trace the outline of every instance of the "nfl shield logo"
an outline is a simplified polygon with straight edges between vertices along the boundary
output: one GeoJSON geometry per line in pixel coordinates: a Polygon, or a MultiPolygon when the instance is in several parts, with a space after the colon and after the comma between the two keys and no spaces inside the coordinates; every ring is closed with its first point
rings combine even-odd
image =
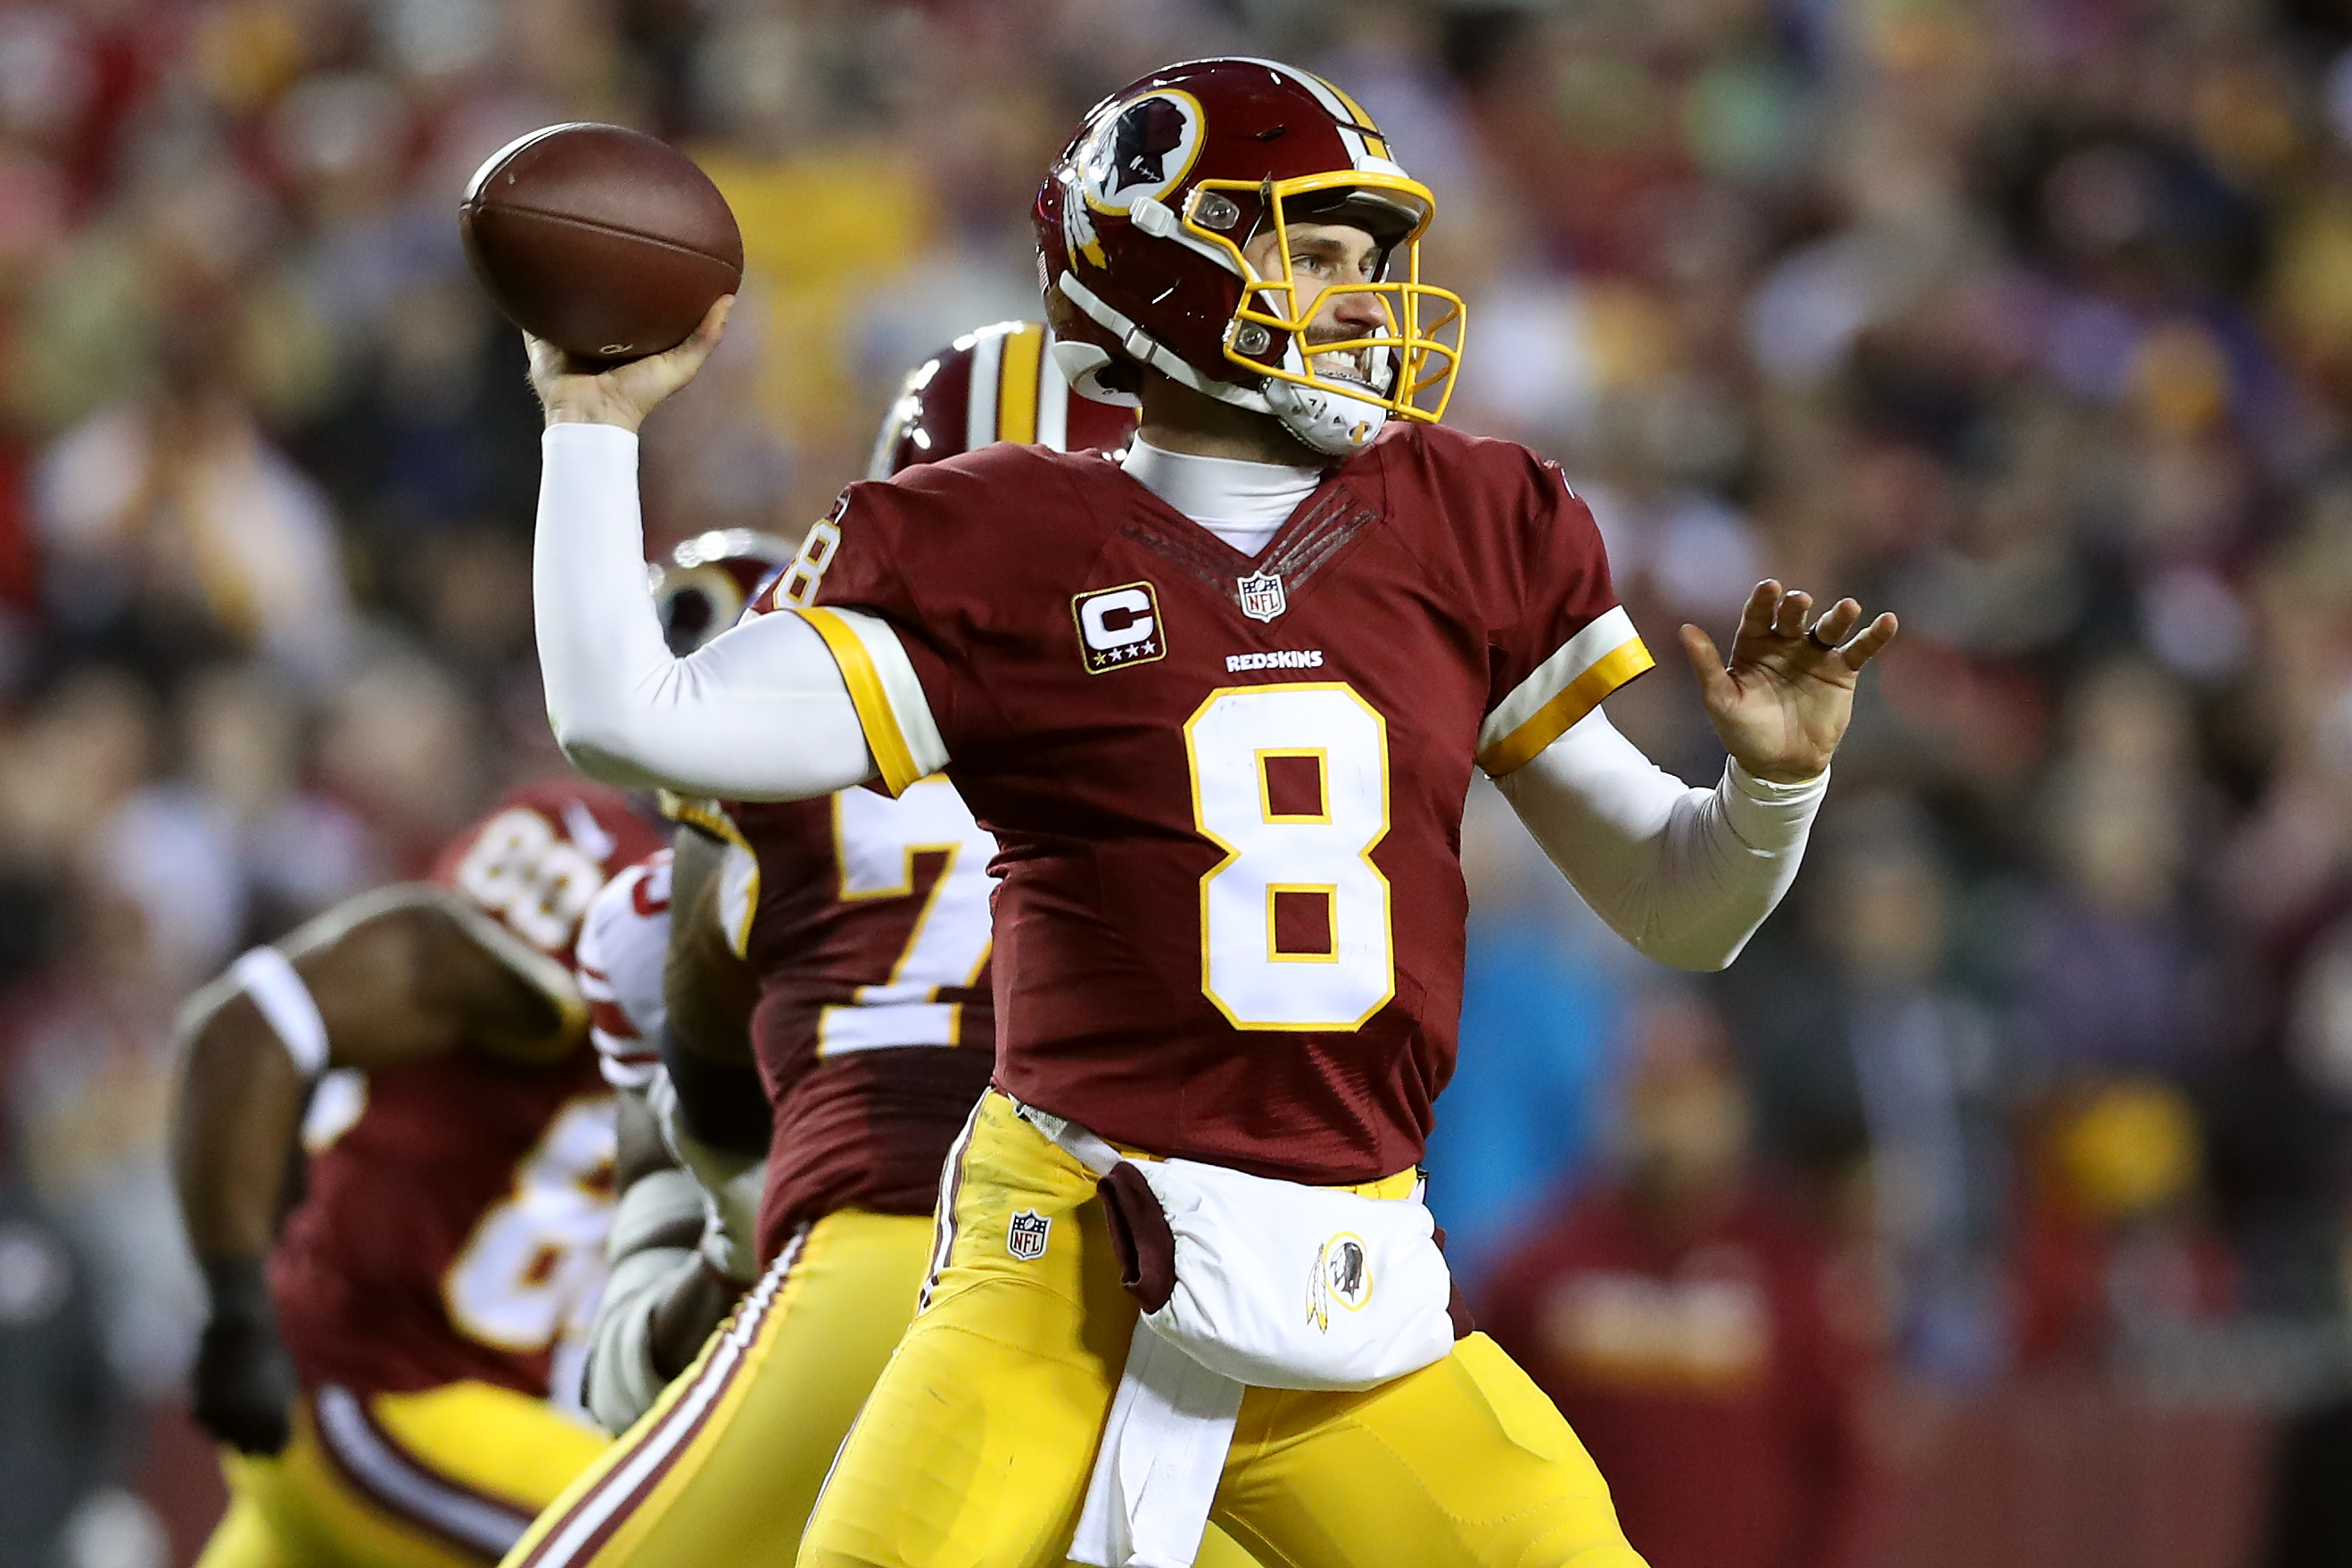
{"type": "Polygon", "coordinates": [[[1033,1209],[1020,1211],[1012,1216],[1008,1229],[1007,1247],[1012,1257],[1020,1261],[1033,1261],[1044,1255],[1052,1221],[1033,1209]]]}
{"type": "Polygon", "coordinates": [[[1238,578],[1238,595],[1240,607],[1246,616],[1264,622],[1269,622],[1282,615],[1287,606],[1280,574],[1265,571],[1238,578]]]}

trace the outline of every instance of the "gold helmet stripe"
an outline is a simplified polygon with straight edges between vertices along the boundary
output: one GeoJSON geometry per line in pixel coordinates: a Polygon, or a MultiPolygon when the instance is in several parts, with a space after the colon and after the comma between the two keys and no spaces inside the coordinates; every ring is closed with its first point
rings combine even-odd
{"type": "Polygon", "coordinates": [[[1237,57],[1235,62],[1261,66],[1304,87],[1338,122],[1336,129],[1354,167],[1362,168],[1367,158],[1386,166],[1384,172],[1402,174],[1402,171],[1396,168],[1384,137],[1374,121],[1353,99],[1319,76],[1275,60],[1251,57],[1237,57]]]}
{"type": "Polygon", "coordinates": [[[996,439],[1027,446],[1037,439],[1038,385],[1043,354],[1044,330],[1035,324],[1027,324],[1002,339],[999,383],[996,400],[996,439]]]}
{"type": "Polygon", "coordinates": [[[1345,106],[1353,122],[1353,127],[1360,135],[1370,155],[1385,160],[1393,161],[1384,136],[1375,121],[1351,95],[1328,79],[1318,76],[1314,79],[1327,89],[1345,106]]]}

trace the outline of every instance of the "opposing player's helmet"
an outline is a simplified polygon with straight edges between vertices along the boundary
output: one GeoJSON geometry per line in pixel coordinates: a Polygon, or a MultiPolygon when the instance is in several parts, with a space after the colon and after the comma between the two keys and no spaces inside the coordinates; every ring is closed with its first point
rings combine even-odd
{"type": "Polygon", "coordinates": [[[1433,195],[1399,167],[1373,119],[1341,90],[1311,74],[1270,60],[1223,58],[1167,66],[1111,96],[1091,111],[1041,186],[1034,212],[1047,314],[1061,340],[1054,351],[1081,395],[1114,404],[1137,402],[1137,366],[1148,366],[1218,400],[1275,416],[1306,446],[1339,456],[1368,443],[1391,415],[1431,422],[1442,416],[1459,362],[1465,310],[1456,294],[1420,282],[1419,240],[1434,213],[1433,195]],[[1361,226],[1383,249],[1379,281],[1329,288],[1380,296],[1387,321],[1375,334],[1328,343],[1302,343],[1328,289],[1305,294],[1293,275],[1285,225],[1309,221],[1361,226]],[[1263,277],[1244,258],[1244,246],[1269,227],[1276,233],[1276,270],[1263,277]],[[1368,382],[1316,368],[1319,357],[1360,353],[1368,382]]]}
{"type": "Polygon", "coordinates": [[[883,423],[869,464],[868,479],[881,479],[906,468],[943,458],[1000,441],[1043,445],[1056,450],[1118,450],[1133,434],[1137,420],[1129,411],[1070,396],[1070,388],[1053,354],[1053,333],[1034,322],[1004,321],[969,332],[911,371],[883,423]]]}
{"type": "Polygon", "coordinates": [[[759,588],[793,557],[794,546],[776,536],[746,528],[707,531],[677,544],[667,562],[649,567],[650,584],[666,640],[674,656],[683,657],[732,625],[759,588]]]}

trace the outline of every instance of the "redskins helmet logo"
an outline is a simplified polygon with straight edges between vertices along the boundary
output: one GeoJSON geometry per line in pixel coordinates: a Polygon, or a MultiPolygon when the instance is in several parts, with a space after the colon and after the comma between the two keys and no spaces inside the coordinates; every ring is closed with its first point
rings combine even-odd
{"type": "Polygon", "coordinates": [[[1200,149],[1202,113],[1198,100],[1186,92],[1165,89],[1142,95],[1115,109],[1097,122],[1075,161],[1087,205],[1099,212],[1126,214],[1139,198],[1161,198],[1188,174],[1200,149]]]}

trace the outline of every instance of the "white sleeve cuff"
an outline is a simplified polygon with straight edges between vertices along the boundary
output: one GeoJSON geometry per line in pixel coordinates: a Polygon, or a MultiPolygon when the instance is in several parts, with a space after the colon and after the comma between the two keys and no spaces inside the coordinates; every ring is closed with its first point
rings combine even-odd
{"type": "Polygon", "coordinates": [[[587,422],[568,421],[547,426],[542,434],[542,458],[562,453],[565,463],[618,463],[625,466],[625,477],[634,479],[640,448],[639,433],[614,425],[587,422]]]}
{"type": "Polygon", "coordinates": [[[1742,843],[1754,851],[1777,854],[1802,845],[1827,791],[1829,769],[1808,780],[1787,784],[1759,778],[1733,759],[1727,761],[1717,795],[1725,820],[1742,843]]]}

